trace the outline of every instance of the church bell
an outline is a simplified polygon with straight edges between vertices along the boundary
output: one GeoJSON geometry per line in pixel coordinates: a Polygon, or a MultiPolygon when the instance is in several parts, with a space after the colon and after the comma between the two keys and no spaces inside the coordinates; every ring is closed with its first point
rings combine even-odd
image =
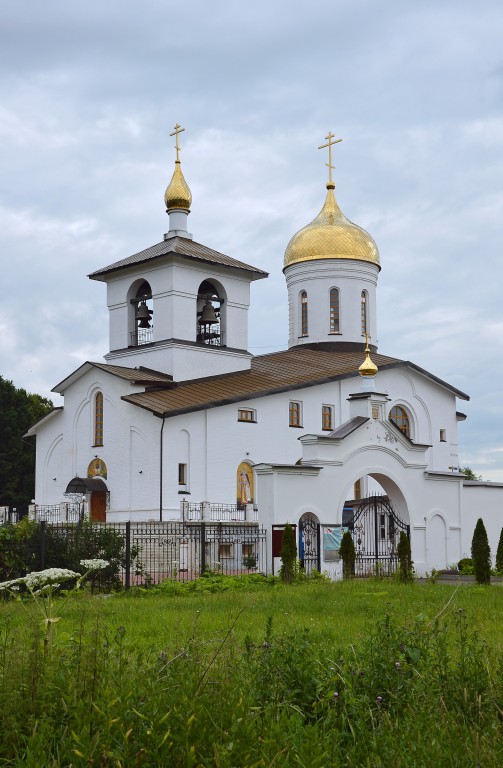
{"type": "Polygon", "coordinates": [[[147,306],[145,301],[141,301],[138,306],[135,317],[135,320],[138,321],[138,328],[150,328],[150,312],[147,306]]]}
{"type": "Polygon", "coordinates": [[[208,299],[205,304],[201,313],[201,317],[199,318],[198,322],[201,326],[205,326],[214,324],[218,322],[218,317],[212,304],[208,299]]]}

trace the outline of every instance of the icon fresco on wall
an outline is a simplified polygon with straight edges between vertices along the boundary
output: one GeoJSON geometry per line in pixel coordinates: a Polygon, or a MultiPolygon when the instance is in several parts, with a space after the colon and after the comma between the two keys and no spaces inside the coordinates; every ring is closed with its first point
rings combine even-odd
{"type": "Polygon", "coordinates": [[[242,462],[238,467],[237,472],[237,503],[241,506],[254,502],[254,483],[253,470],[250,464],[246,462],[242,462]]]}
{"type": "Polygon", "coordinates": [[[87,476],[89,478],[98,477],[107,478],[107,468],[105,463],[101,458],[96,458],[88,465],[87,476]]]}

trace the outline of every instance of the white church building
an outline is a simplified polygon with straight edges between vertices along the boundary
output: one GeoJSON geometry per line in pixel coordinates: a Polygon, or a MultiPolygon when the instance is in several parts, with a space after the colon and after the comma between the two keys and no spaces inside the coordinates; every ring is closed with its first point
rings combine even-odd
{"type": "Polygon", "coordinates": [[[269,571],[276,567],[281,530],[288,521],[295,526],[300,556],[306,567],[337,574],[338,544],[343,528],[351,529],[363,566],[394,553],[400,530],[409,533],[416,573],[442,568],[468,554],[477,517],[483,517],[494,552],[503,522],[503,484],[470,482],[458,470],[458,424],[466,418],[462,411],[463,392],[411,362],[377,352],[377,285],[381,267],[377,245],[367,232],[346,218],[335,200],[331,158],[333,134],[327,136],[329,179],[321,213],[292,237],[283,256],[289,308],[287,350],[254,357],[248,350],[248,314],[251,282],[267,278],[266,272],[195,241],[187,228],[192,196],[181,170],[178,141],[181,130],[177,125],[175,171],[164,195],[170,227],[161,242],[89,274],[90,279],[106,283],[109,318],[109,350],[102,361],[85,363],[54,387],[65,403],[29,430],[36,438],[36,509],[58,504],[79,493],[92,520],[100,522],[148,521],[235,522],[267,529],[269,571]]]}

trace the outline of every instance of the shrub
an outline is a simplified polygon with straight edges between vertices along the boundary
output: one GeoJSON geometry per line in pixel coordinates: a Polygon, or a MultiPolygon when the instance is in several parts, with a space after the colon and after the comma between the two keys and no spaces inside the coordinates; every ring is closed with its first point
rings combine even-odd
{"type": "Polygon", "coordinates": [[[496,570],[499,572],[503,572],[503,528],[502,528],[497,549],[496,558],[496,570]]]}
{"type": "Polygon", "coordinates": [[[295,577],[297,554],[297,550],[294,531],[291,524],[287,523],[284,528],[281,548],[280,553],[280,557],[282,563],[279,575],[281,580],[286,583],[292,583],[295,577]]]}
{"type": "Polygon", "coordinates": [[[405,583],[409,583],[413,581],[413,565],[411,557],[411,550],[409,537],[407,536],[405,532],[401,531],[397,551],[399,562],[399,580],[405,583]]]}
{"type": "Polygon", "coordinates": [[[478,584],[489,584],[491,575],[491,556],[486,529],[481,518],[479,518],[474,531],[471,548],[471,552],[473,560],[475,577],[478,584]]]}
{"type": "Polygon", "coordinates": [[[353,577],[355,574],[355,567],[356,553],[352,536],[350,532],[346,531],[343,535],[339,551],[339,554],[343,561],[343,577],[346,579],[353,577]]]}
{"type": "Polygon", "coordinates": [[[473,559],[465,557],[461,559],[458,563],[458,569],[461,575],[473,575],[474,571],[473,563],[473,559]]]}

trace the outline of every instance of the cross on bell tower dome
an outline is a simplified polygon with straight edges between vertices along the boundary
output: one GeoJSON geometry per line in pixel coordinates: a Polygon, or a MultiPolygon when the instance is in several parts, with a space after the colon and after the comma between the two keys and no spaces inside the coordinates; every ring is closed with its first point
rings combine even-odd
{"type": "Polygon", "coordinates": [[[180,149],[178,137],[181,132],[186,131],[179,124],[175,124],[173,132],[169,136],[175,136],[175,144],[176,154],[175,167],[172,178],[165,192],[164,199],[169,219],[169,230],[165,237],[165,239],[179,235],[188,238],[193,238],[187,231],[187,218],[189,213],[192,200],[191,192],[181,170],[180,149]]]}

